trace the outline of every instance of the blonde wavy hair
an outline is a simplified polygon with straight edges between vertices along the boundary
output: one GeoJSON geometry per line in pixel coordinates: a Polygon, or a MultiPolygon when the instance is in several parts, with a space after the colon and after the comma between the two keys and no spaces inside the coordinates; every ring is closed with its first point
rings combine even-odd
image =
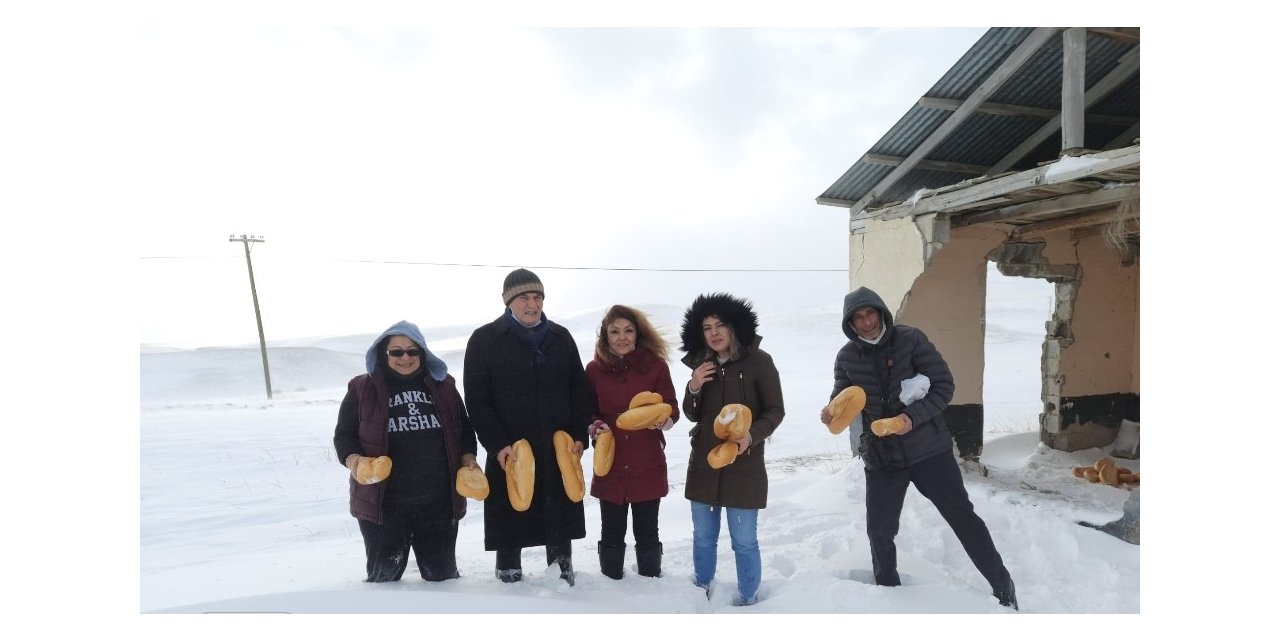
{"type": "Polygon", "coordinates": [[[622,305],[613,305],[606,312],[597,331],[597,341],[595,347],[596,358],[606,363],[614,363],[620,359],[610,351],[608,343],[608,326],[619,319],[628,320],[636,329],[636,348],[649,350],[662,361],[667,361],[670,346],[668,342],[649,320],[644,313],[636,309],[622,305]]]}

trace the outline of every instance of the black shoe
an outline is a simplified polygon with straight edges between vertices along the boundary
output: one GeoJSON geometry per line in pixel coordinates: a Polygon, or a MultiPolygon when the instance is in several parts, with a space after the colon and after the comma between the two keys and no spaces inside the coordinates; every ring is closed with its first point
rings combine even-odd
{"type": "Polygon", "coordinates": [[[637,545],[636,552],[637,566],[638,572],[641,576],[650,577],[661,577],[661,560],[663,553],[663,547],[661,543],[656,543],[651,546],[646,546],[644,549],[637,545]]]}
{"type": "Polygon", "coordinates": [[[1018,607],[1013,581],[1010,581],[1006,588],[993,591],[993,594],[997,599],[1000,605],[1011,608],[1016,611],[1018,607]]]}
{"type": "Polygon", "coordinates": [[[626,544],[614,545],[607,545],[601,540],[598,545],[601,573],[610,578],[616,580],[621,580],[624,576],[624,571],[623,567],[626,549],[626,544]]]}
{"type": "Polygon", "coordinates": [[[522,581],[522,573],[521,569],[495,569],[495,576],[504,583],[512,583],[522,581]]]}
{"type": "Polygon", "coordinates": [[[572,587],[575,583],[575,574],[572,567],[571,557],[567,556],[557,556],[547,565],[555,564],[559,566],[560,570],[560,578],[565,581],[572,587]]]}

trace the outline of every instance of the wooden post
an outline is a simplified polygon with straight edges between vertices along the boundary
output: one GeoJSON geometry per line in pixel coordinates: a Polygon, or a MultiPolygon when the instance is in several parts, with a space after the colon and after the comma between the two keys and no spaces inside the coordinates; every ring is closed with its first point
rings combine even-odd
{"type": "Polygon", "coordinates": [[[235,242],[243,242],[247,265],[258,332],[267,395],[268,399],[272,399],[272,390],[269,371],[268,358],[263,327],[250,254],[250,243],[265,242],[265,238],[259,237],[242,235],[238,237],[232,235],[228,241],[235,242]]]}
{"type": "Polygon", "coordinates": [[[1075,27],[1064,30],[1062,35],[1063,43],[1062,108],[1062,131],[1061,150],[1084,148],[1084,109],[1086,50],[1086,33],[1084,28],[1075,27]]]}

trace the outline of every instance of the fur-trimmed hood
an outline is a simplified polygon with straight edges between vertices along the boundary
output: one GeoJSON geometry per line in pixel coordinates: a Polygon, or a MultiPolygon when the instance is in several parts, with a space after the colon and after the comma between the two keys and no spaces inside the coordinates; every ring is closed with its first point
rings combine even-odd
{"type": "Polygon", "coordinates": [[[702,333],[702,321],[707,317],[713,315],[732,327],[736,338],[743,347],[756,347],[760,339],[757,330],[759,325],[757,314],[753,311],[751,303],[744,299],[734,297],[726,293],[700,294],[685,312],[681,332],[681,350],[692,356],[698,356],[706,352],[706,346],[702,333]]]}

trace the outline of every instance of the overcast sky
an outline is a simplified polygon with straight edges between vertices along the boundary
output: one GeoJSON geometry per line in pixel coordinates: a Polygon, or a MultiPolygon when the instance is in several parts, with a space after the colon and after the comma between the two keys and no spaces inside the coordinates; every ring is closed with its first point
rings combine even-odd
{"type": "Polygon", "coordinates": [[[403,31],[317,28],[149,30],[121,34],[109,73],[117,102],[109,108],[131,125],[115,138],[139,160],[133,197],[137,233],[140,342],[186,345],[257,341],[242,244],[227,241],[231,233],[266,236],[252,253],[267,339],[378,331],[402,317],[425,325],[482,322],[501,312],[500,283],[511,267],[444,267],[409,263],[530,266],[544,279],[549,317],[614,303],[686,305],[700,291],[726,290],[757,299],[761,306],[836,303],[847,287],[847,210],[816,205],[814,199],[868,149],[986,30],[982,28],[926,29],[545,29],[475,27],[403,31]],[[768,273],[586,271],[580,269],[805,269],[829,271],[768,273]]]}

